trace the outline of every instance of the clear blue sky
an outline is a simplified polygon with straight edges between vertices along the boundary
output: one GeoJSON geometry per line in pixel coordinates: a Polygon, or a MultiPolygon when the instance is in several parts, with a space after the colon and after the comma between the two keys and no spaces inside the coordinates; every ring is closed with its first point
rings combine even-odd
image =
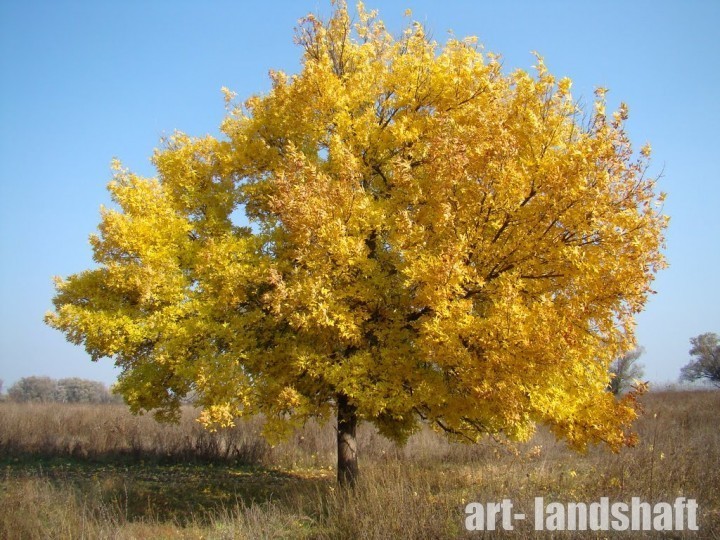
{"type": "MultiPolygon", "coordinates": [[[[28,375],[79,376],[111,383],[117,375],[109,359],[93,365],[82,349],[66,343],[62,335],[44,326],[42,316],[51,306],[52,276],[78,272],[93,265],[87,236],[97,228],[100,205],[110,203],[105,187],[110,177],[109,161],[116,156],[137,173],[152,175],[149,157],[161,136],[178,129],[193,135],[215,134],[225,111],[220,88],[225,85],[243,97],[268,90],[268,69],[298,70],[300,51],[291,41],[297,20],[309,12],[330,13],[329,1],[228,2],[0,0],[0,313],[0,376],[7,385],[28,375]]],[[[649,141],[653,146],[655,172],[665,169],[660,188],[669,194],[665,212],[671,216],[667,253],[671,265],[655,282],[656,293],[637,322],[647,377],[654,382],[676,381],[680,367],[688,361],[689,338],[704,332],[720,332],[720,210],[720,37],[720,1],[575,2],[413,1],[400,2],[367,2],[394,31],[402,27],[405,7],[430,28],[436,40],[443,41],[451,28],[457,36],[477,35],[487,50],[503,54],[506,69],[531,68],[534,49],[543,55],[553,74],[572,77],[574,96],[590,101],[594,86],[608,86],[610,104],[626,101],[630,108],[629,132],[638,146],[649,141]]]]}

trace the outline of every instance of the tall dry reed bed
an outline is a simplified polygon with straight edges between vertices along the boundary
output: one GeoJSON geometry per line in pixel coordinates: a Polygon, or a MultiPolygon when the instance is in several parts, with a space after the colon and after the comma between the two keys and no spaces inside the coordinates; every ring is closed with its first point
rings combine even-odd
{"type": "MultiPolygon", "coordinates": [[[[573,454],[543,430],[515,451],[489,441],[475,446],[452,444],[426,429],[416,435],[401,449],[366,427],[359,432],[362,479],[351,496],[334,488],[334,434],[332,425],[309,423],[281,445],[272,448],[259,437],[262,419],[251,419],[230,430],[207,434],[194,420],[195,412],[188,408],[179,426],[159,425],[148,417],[132,417],[121,407],[0,405],[0,456],[5,465],[0,490],[0,532],[2,538],[467,538],[488,537],[464,531],[464,506],[469,501],[498,501],[510,497],[517,509],[530,510],[535,496],[563,502],[593,502],[604,496],[618,502],[636,496],[651,502],[672,501],[680,495],[698,500],[701,532],[672,533],[671,538],[720,538],[720,434],[717,417],[720,407],[720,392],[652,392],[643,399],[646,412],[636,425],[641,443],[616,455],[597,448],[584,455],[573,454]],[[105,466],[92,469],[87,461],[112,462],[119,457],[127,464],[120,474],[105,466]],[[53,458],[69,461],[62,476],[47,473],[53,458]],[[201,462],[189,471],[163,463],[201,462]],[[91,469],[79,482],[71,469],[82,466],[91,469]],[[225,465],[201,464],[208,460],[225,465]]],[[[532,521],[520,522],[512,533],[495,533],[492,537],[549,538],[532,530],[532,521]]],[[[654,538],[658,533],[606,533],[584,535],[589,538],[654,538]]]]}

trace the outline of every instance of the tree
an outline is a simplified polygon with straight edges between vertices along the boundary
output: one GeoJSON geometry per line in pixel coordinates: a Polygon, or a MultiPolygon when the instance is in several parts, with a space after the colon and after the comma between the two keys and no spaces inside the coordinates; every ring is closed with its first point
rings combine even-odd
{"type": "Polygon", "coordinates": [[[78,378],[68,378],[57,380],[47,377],[32,376],[23,378],[14,384],[8,391],[9,397],[13,400],[19,402],[53,402],[76,403],[107,403],[112,401],[112,397],[103,383],[96,381],[78,378]]]}
{"type": "Polygon", "coordinates": [[[688,354],[696,358],[691,361],[681,369],[680,381],[684,381],[692,382],[702,379],[706,379],[711,382],[714,386],[720,387],[720,343],[718,335],[714,333],[705,333],[690,339],[692,347],[688,354]]]}
{"type": "Polygon", "coordinates": [[[22,378],[12,385],[8,390],[8,395],[11,400],[18,402],[52,402],[56,400],[57,394],[57,385],[56,381],[48,377],[31,376],[22,378]]]}
{"type": "Polygon", "coordinates": [[[610,371],[611,379],[607,389],[615,395],[629,390],[632,386],[634,380],[640,379],[643,375],[644,371],[643,365],[638,362],[639,357],[645,352],[641,347],[627,353],[619,358],[613,361],[610,367],[610,371]]]}
{"type": "Polygon", "coordinates": [[[111,401],[111,397],[107,389],[103,383],[95,381],[78,378],[67,378],[61,379],[57,382],[57,400],[61,402],[72,403],[107,403],[111,401]]]}
{"type": "Polygon", "coordinates": [[[175,419],[183,396],[193,391],[206,426],[231,425],[236,417],[265,412],[267,436],[279,435],[308,417],[337,418],[339,482],[350,485],[357,476],[356,425],[368,421],[389,437],[403,442],[423,421],[454,438],[472,442],[489,433],[525,441],[541,421],[578,450],[602,441],[614,450],[633,441],[628,427],[636,416],[633,393],[618,401],[605,391],[610,362],[633,348],[633,318],[646,301],[654,273],[665,265],[661,250],[666,219],[660,212],[654,179],[647,175],[649,146],[636,155],[624,131],[627,106],[608,117],[602,88],[587,121],[571,96],[569,79],[555,79],[538,56],[534,76],[521,70],[505,75],[498,56],[482,54],[473,39],[451,39],[441,48],[414,22],[396,39],[361,5],[354,25],[344,3],[338,3],[328,22],[309,15],[296,32],[303,54],[299,75],[271,72],[272,90],[238,105],[231,91],[224,89],[229,113],[222,125],[224,139],[173,134],[154,155],[157,178],[141,178],[116,164],[109,190],[118,209],[103,209],[98,234],[91,237],[97,267],[56,281],[55,309],[46,320],[97,359],[111,356],[122,369],[117,388],[133,411],[153,411],[161,419],[175,419]],[[239,226],[236,212],[243,210],[250,226],[239,226]]]}

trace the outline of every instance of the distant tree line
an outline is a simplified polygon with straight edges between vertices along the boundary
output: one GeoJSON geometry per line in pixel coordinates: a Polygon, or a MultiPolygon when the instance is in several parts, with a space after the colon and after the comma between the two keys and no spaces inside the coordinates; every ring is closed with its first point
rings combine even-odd
{"type": "MultiPolygon", "coordinates": [[[[679,379],[681,383],[686,382],[692,383],[698,381],[706,382],[720,388],[720,338],[716,333],[708,332],[691,338],[690,342],[692,346],[689,352],[692,360],[682,367],[679,379]]],[[[632,387],[644,374],[644,366],[637,361],[644,352],[644,348],[638,348],[617,359],[611,364],[609,372],[610,380],[607,389],[615,394],[623,393],[632,387]]]]}
{"type": "Polygon", "coordinates": [[[118,398],[112,394],[102,382],[73,377],[56,380],[49,377],[39,376],[23,377],[7,389],[9,400],[17,402],[93,403],[104,403],[117,402],[118,398]]]}

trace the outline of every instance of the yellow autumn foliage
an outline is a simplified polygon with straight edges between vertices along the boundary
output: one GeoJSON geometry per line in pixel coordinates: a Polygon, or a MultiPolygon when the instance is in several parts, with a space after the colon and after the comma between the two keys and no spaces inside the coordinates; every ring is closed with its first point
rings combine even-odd
{"type": "Polygon", "coordinates": [[[299,74],[272,73],[272,90],[239,104],[230,90],[223,89],[230,113],[222,124],[223,139],[175,134],[154,155],[158,178],[141,178],[117,166],[109,189],[118,210],[103,210],[98,235],[91,237],[97,267],[58,281],[55,310],[46,321],[96,358],[111,357],[123,369],[118,388],[134,411],[151,410],[173,419],[183,396],[193,391],[207,425],[228,425],[238,416],[265,412],[270,430],[282,431],[291,421],[331,415],[338,395],[347,396],[363,420],[375,423],[384,434],[402,441],[423,420],[459,439],[475,440],[487,433],[526,440],[540,421],[577,449],[601,441],[616,449],[633,441],[628,429],[636,414],[633,394],[618,402],[606,389],[609,363],[634,347],[634,316],[646,303],[654,273],[664,266],[662,198],[648,174],[649,145],[635,154],[624,130],[628,106],[607,117],[603,88],[587,117],[570,95],[571,80],[554,78],[538,55],[534,72],[504,72],[497,56],[482,53],[473,38],[436,44],[416,22],[395,38],[361,4],[354,24],[345,5],[339,2],[330,21],[304,18],[296,36],[304,56],[299,74]],[[243,210],[251,227],[237,227],[233,213],[243,210]]]}

